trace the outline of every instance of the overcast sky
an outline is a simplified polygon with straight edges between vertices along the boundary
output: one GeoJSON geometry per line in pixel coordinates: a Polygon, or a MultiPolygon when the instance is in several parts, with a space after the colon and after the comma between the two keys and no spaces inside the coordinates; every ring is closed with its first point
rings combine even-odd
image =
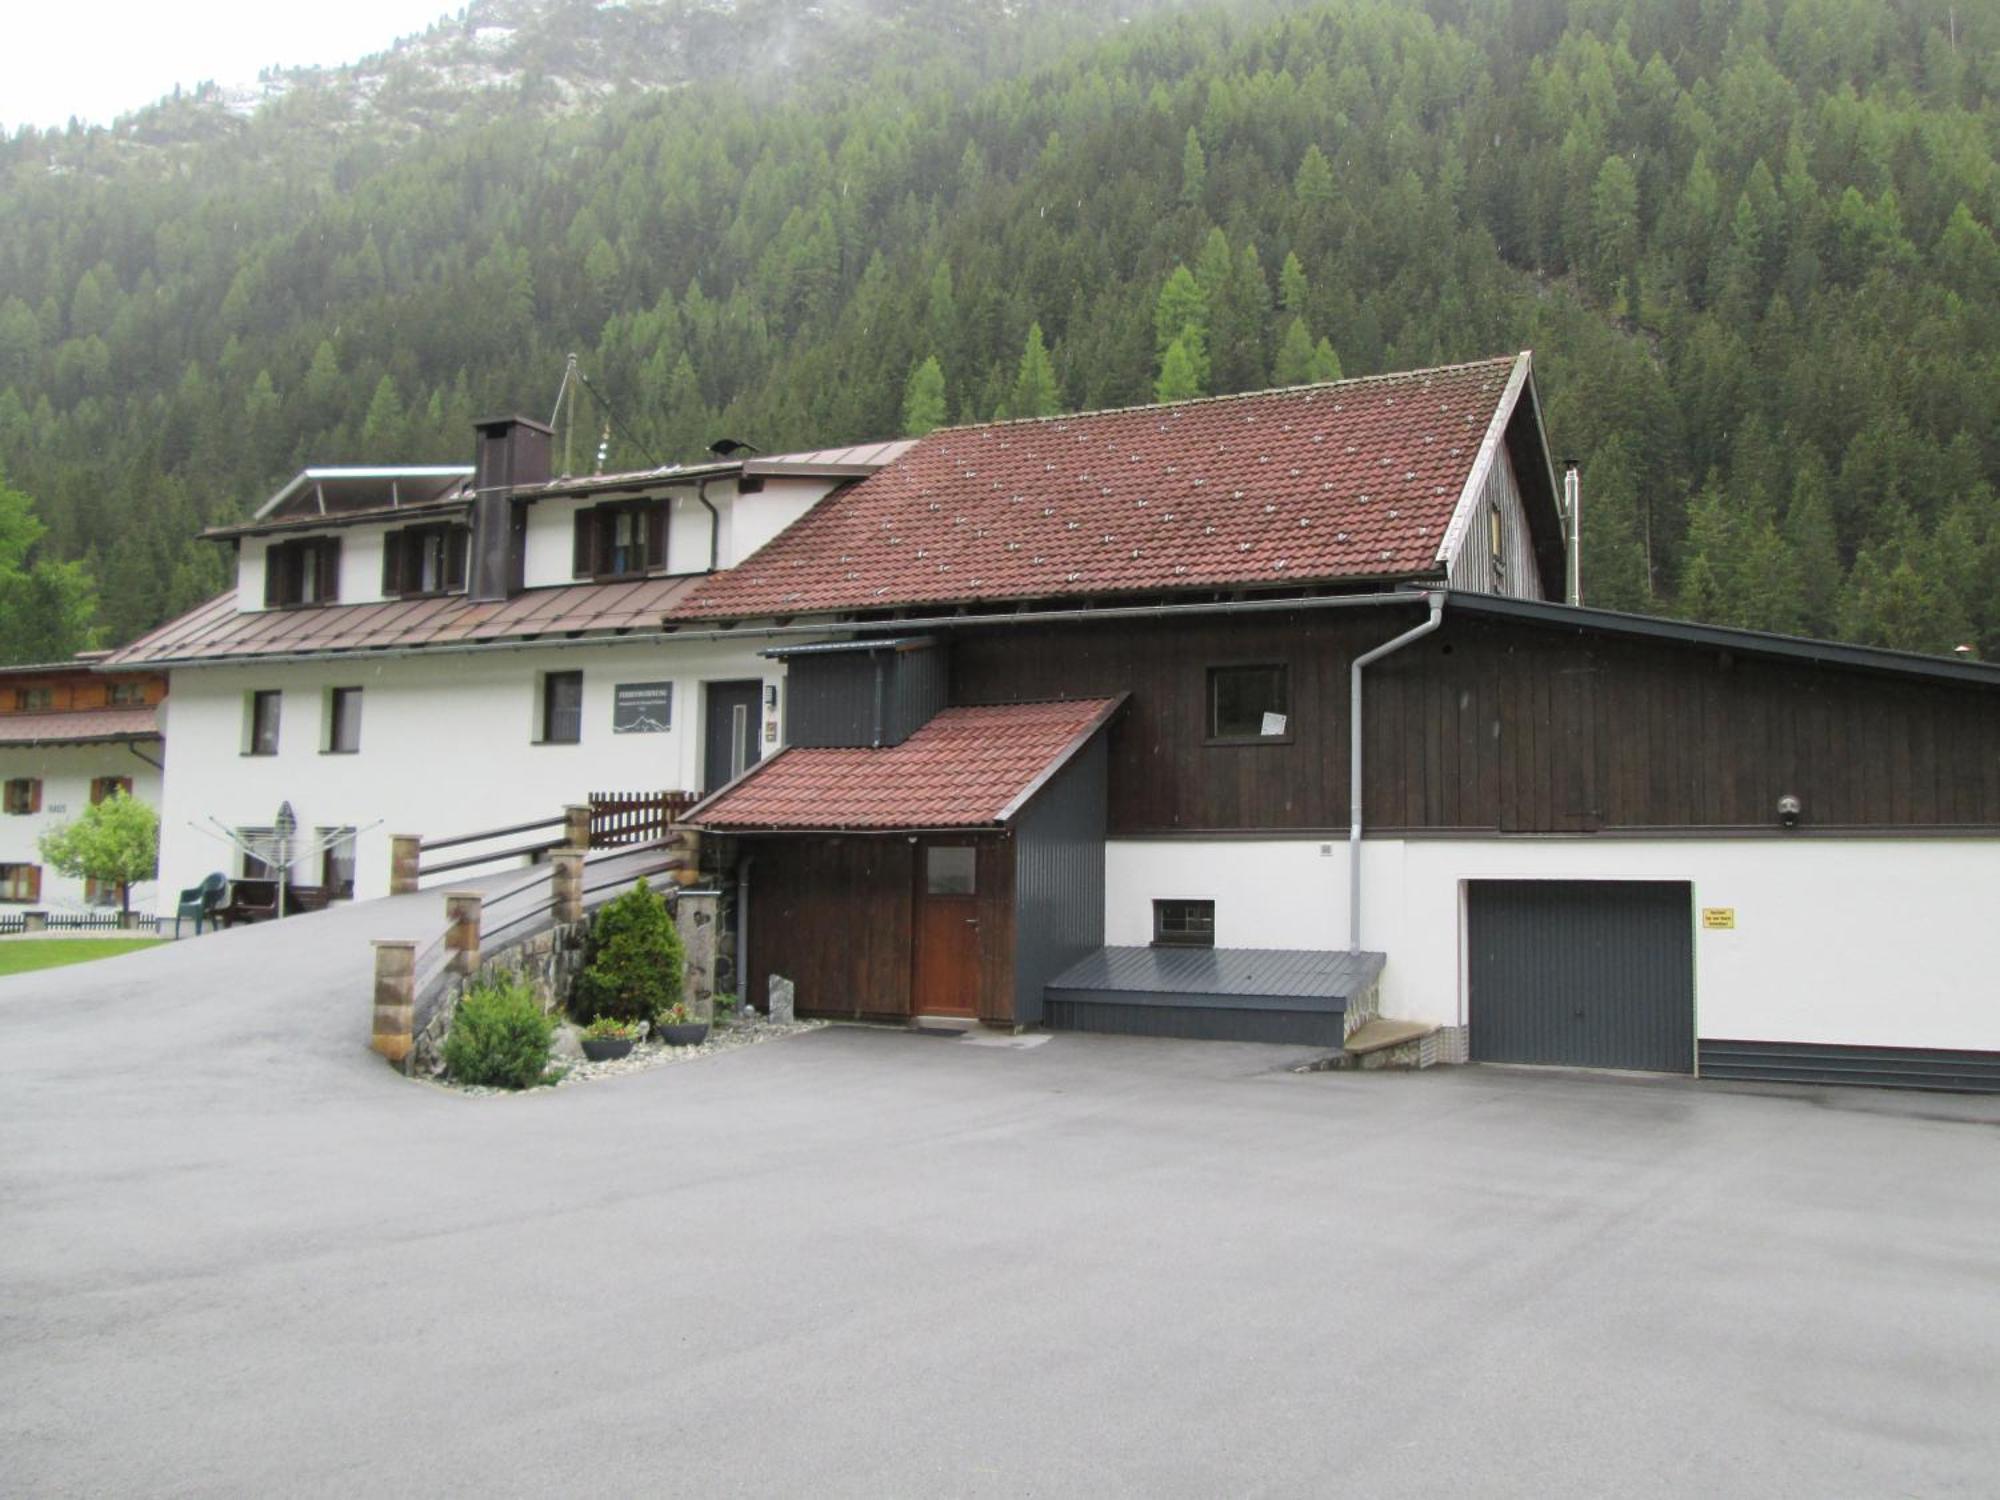
{"type": "Polygon", "coordinates": [[[0,127],[63,125],[73,115],[100,125],[172,91],[175,83],[190,86],[208,79],[224,84],[252,80],[263,65],[339,64],[383,49],[397,37],[419,31],[443,14],[457,12],[464,0],[264,0],[75,0],[71,3],[11,5],[0,60],[0,127]]]}

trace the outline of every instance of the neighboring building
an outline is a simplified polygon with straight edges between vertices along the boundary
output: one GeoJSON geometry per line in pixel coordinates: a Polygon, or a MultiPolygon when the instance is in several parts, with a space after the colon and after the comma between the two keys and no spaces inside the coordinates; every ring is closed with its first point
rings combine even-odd
{"type": "Polygon", "coordinates": [[[2000,1087],[2000,934],[1985,914],[2000,883],[2000,669],[1559,605],[1567,546],[1525,357],[1293,391],[943,431],[673,606],[679,623],[815,631],[819,648],[787,651],[790,747],[690,814],[732,846],[747,899],[747,993],[784,973],[807,1012],[885,1018],[948,1012],[928,974],[956,971],[981,1020],[1182,1035],[1322,1039],[1373,992],[1386,1015],[1434,1025],[1430,1052],[1452,1058],[1968,1088],[2000,1087]],[[1362,748],[1360,806],[1351,806],[1351,737],[1362,748]]]}
{"type": "Polygon", "coordinates": [[[597,791],[695,791],[723,784],[777,742],[782,705],[779,673],[755,655],[755,641],[712,631],[677,640],[661,627],[670,606],[707,572],[739,562],[832,491],[872,473],[906,445],[896,444],[617,474],[551,479],[549,429],[523,418],[480,423],[474,467],[307,469],[244,523],[209,533],[238,553],[237,588],[118,651],[109,665],[171,675],[175,772],[165,788],[162,881],[179,889],[216,870],[238,877],[269,873],[220,832],[258,837],[288,802],[302,831],[331,842],[324,856],[293,867],[291,881],[363,898],[387,892],[391,833],[446,836],[547,817],[597,791]]]}
{"type": "MultiPolygon", "coordinates": [[[[167,680],[157,672],[93,672],[94,657],[69,662],[0,668],[0,913],[32,909],[63,913],[118,905],[117,887],[66,877],[45,865],[38,847],[40,835],[117,792],[160,806],[163,762],[162,716],[167,680]]],[[[155,885],[135,885],[130,898],[134,911],[151,911],[157,899],[155,885]]]]}

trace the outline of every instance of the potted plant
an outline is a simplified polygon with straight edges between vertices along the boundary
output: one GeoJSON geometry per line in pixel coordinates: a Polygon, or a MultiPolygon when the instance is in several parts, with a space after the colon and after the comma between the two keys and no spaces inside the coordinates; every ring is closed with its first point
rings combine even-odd
{"type": "Polygon", "coordinates": [[[640,1037],[641,1029],[639,1024],[612,1017],[600,1017],[590,1022],[583,1032],[581,1045],[587,1059],[594,1062],[618,1060],[629,1055],[640,1037]]]}
{"type": "Polygon", "coordinates": [[[710,1023],[694,1017],[685,1003],[677,1002],[660,1013],[659,1033],[663,1041],[669,1046],[690,1046],[702,1044],[709,1035],[710,1023]]]}

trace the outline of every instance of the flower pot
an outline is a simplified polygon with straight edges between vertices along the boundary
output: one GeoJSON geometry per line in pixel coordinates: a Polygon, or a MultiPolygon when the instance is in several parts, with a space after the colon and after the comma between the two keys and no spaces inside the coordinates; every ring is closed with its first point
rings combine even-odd
{"type": "Polygon", "coordinates": [[[692,1046],[702,1044],[709,1035],[710,1023],[703,1021],[677,1025],[663,1025],[659,1027],[659,1035],[666,1044],[672,1046],[692,1046]]]}
{"type": "Polygon", "coordinates": [[[586,1036],[580,1039],[585,1058],[594,1062],[612,1061],[624,1058],[632,1052],[636,1039],[629,1037],[592,1037],[586,1036]]]}

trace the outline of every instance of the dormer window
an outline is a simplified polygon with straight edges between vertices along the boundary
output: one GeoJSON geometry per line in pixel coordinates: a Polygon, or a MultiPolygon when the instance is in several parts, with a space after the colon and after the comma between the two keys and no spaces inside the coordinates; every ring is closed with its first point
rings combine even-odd
{"type": "Polygon", "coordinates": [[[323,604],[337,602],[339,591],[340,540],[334,536],[274,544],[267,549],[265,560],[265,605],[276,608],[323,604]]]}
{"type": "Polygon", "coordinates": [[[470,532],[465,527],[454,525],[426,525],[406,528],[388,533],[384,539],[382,594],[391,597],[408,597],[461,592],[465,589],[470,532]]]}
{"type": "Polygon", "coordinates": [[[575,513],[573,576],[582,579],[602,579],[641,576],[664,567],[666,560],[666,503],[658,501],[606,503],[575,513]]]}

